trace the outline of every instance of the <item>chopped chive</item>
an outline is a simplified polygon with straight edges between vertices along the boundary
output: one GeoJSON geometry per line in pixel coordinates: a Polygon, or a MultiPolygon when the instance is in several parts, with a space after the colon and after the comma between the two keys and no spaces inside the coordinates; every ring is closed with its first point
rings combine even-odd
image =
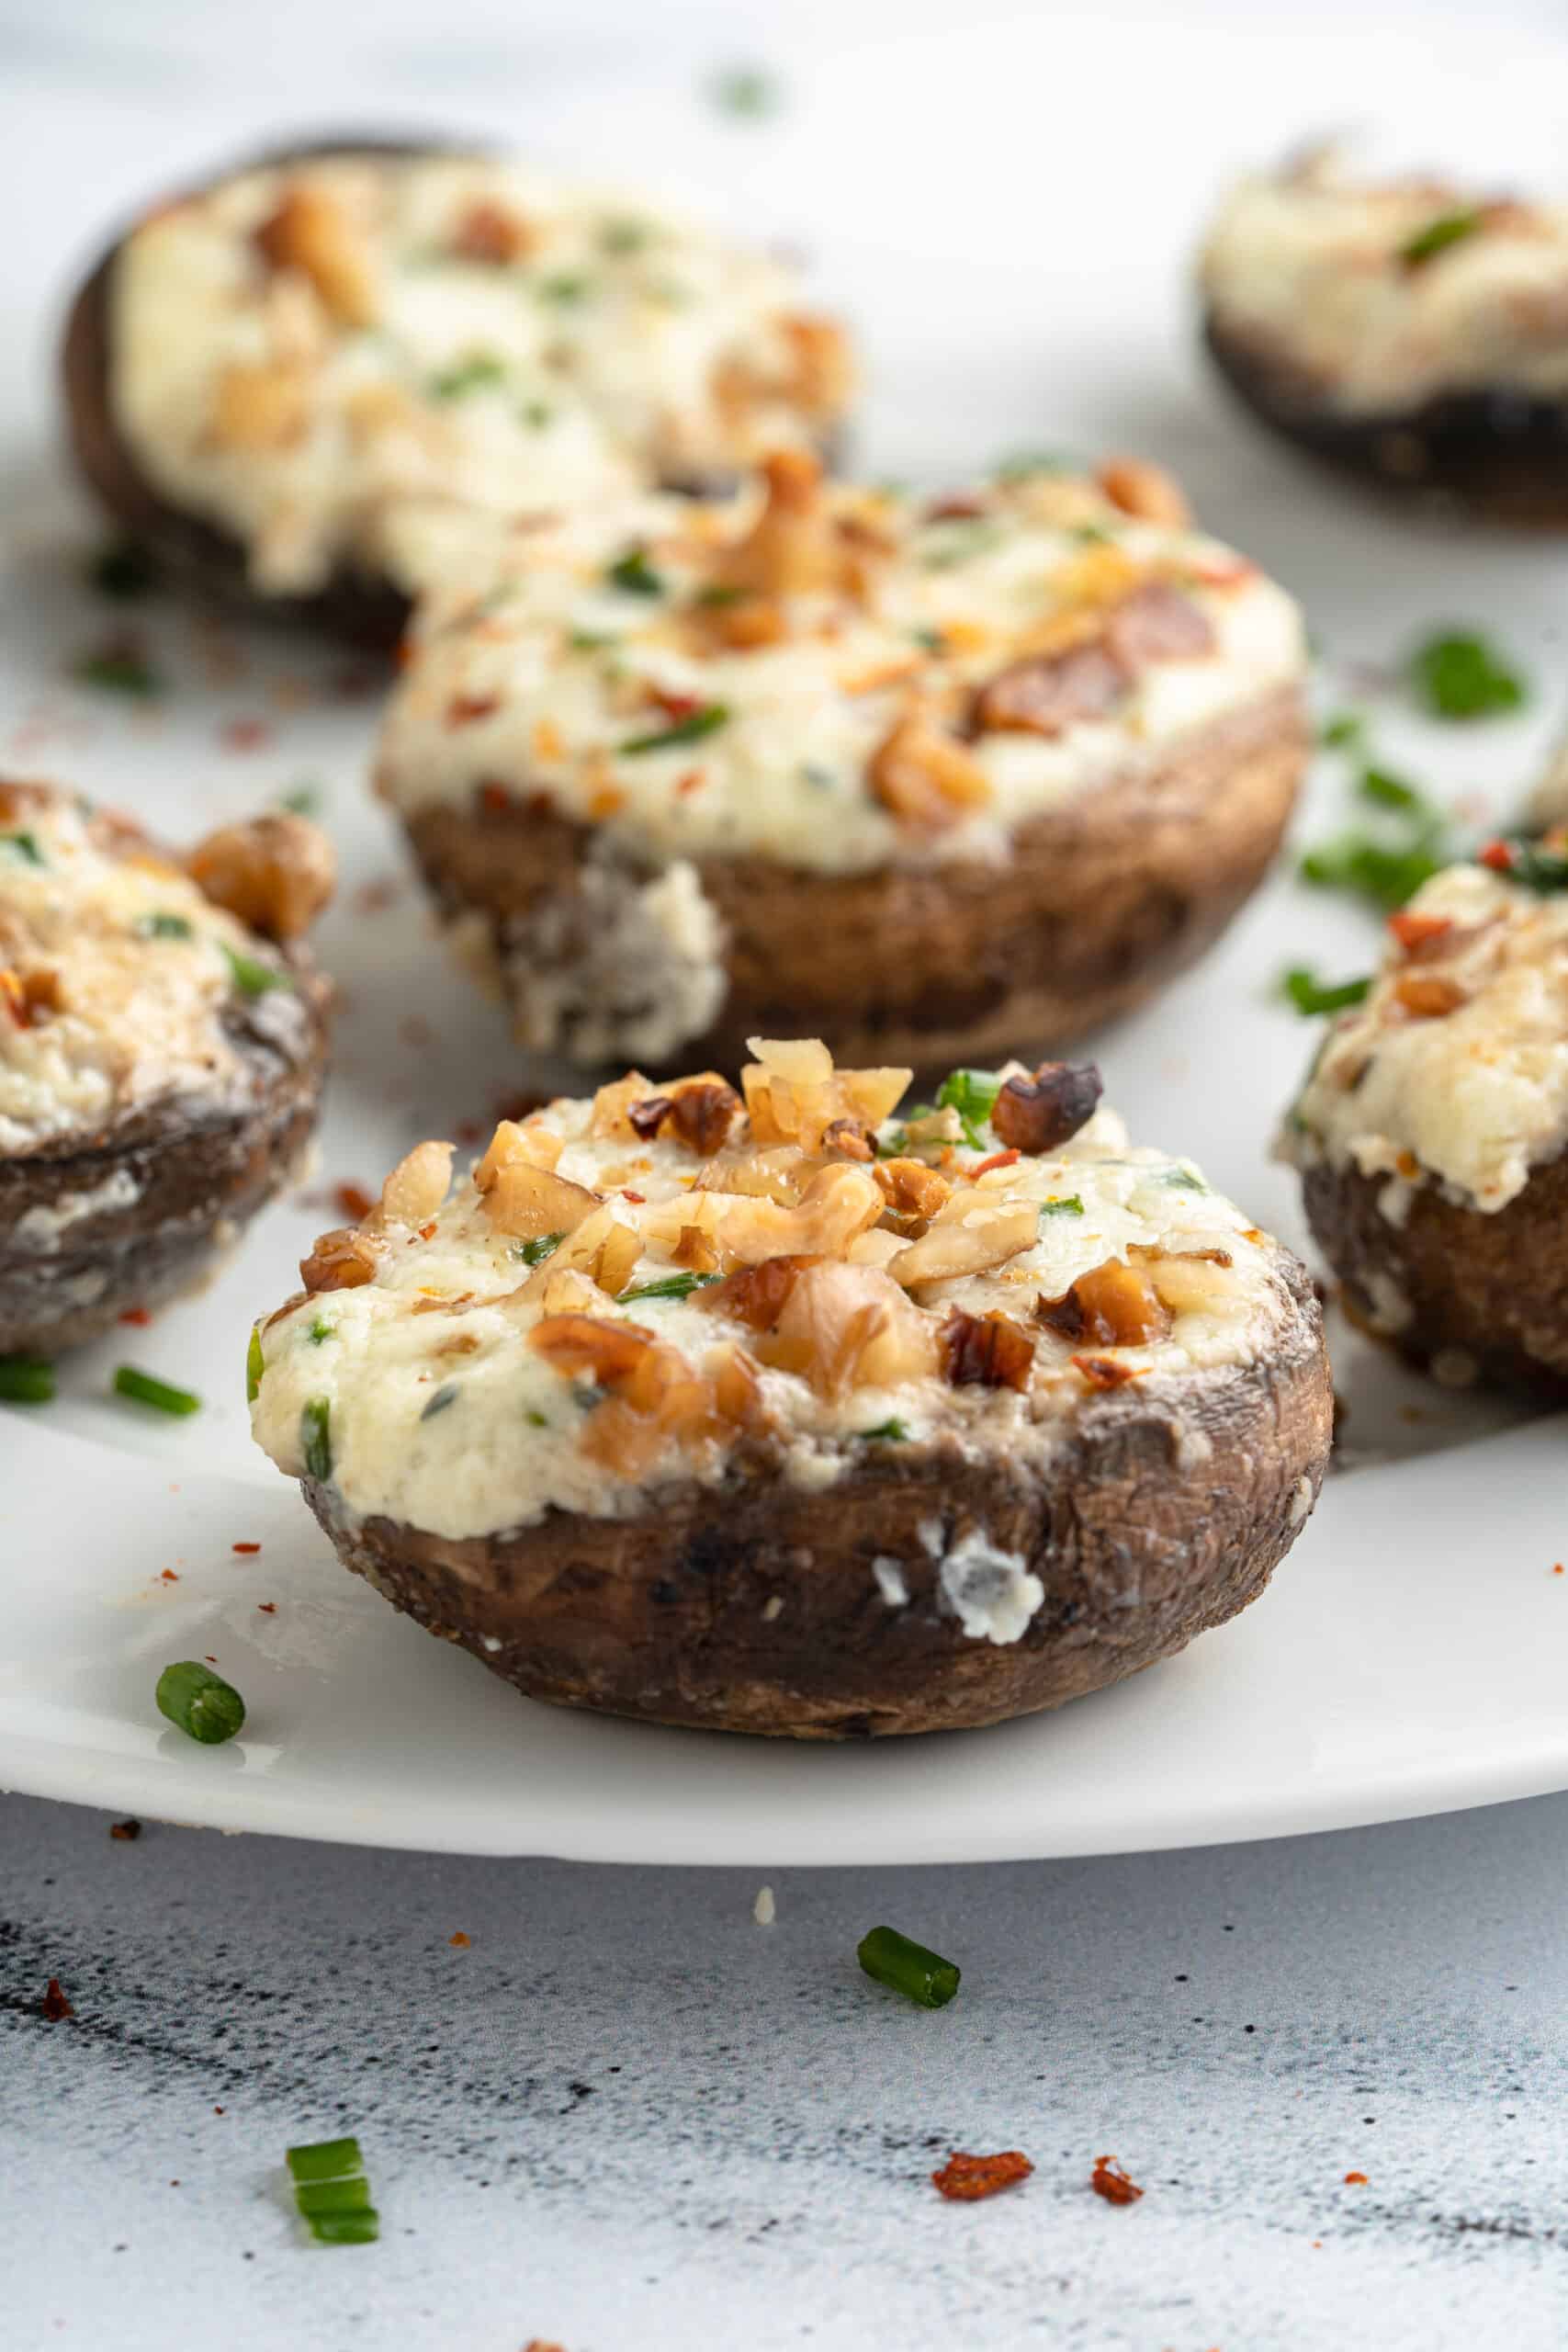
{"type": "Polygon", "coordinates": [[[581,272],[559,272],[539,280],[534,289],[539,299],[564,307],[573,306],[588,299],[592,290],[593,282],[590,277],[581,272]]]}
{"type": "Polygon", "coordinates": [[[1374,765],[1367,765],[1361,770],[1358,782],[1359,796],[1377,806],[1404,811],[1427,810],[1427,804],[1418,789],[1401,777],[1374,765]]]}
{"type": "Polygon", "coordinates": [[[931,527],[940,536],[921,559],[924,568],[934,571],[952,569],[996,547],[1006,536],[999,523],[982,516],[940,522],[931,527]]]}
{"type": "Polygon", "coordinates": [[[152,698],[162,691],[161,682],[144,655],[128,649],[112,648],[77,658],[70,666],[69,674],[79,683],[138,697],[152,698]]]}
{"type": "Polygon", "coordinates": [[[0,843],[14,854],[21,862],[42,867],[47,862],[40,849],[36,837],[30,831],[19,830],[0,833],[0,843]]]}
{"type": "Polygon", "coordinates": [[[520,420],[532,431],[542,431],[547,428],[553,421],[555,412],[549,404],[541,401],[532,401],[525,403],[519,412],[520,420]]]}
{"type": "Polygon", "coordinates": [[[1525,679],[1478,633],[1437,634],[1416,648],[1410,661],[1411,682],[1418,700],[1437,717],[1455,720],[1481,718],[1517,708],[1526,699],[1525,679]]]}
{"type": "Polygon", "coordinates": [[[599,245],[605,254],[619,257],[640,252],[648,243],[650,232],[647,224],[628,218],[604,220],[599,233],[599,245]]]}
{"type": "Polygon", "coordinates": [[[284,810],[302,816],[313,816],[318,813],[323,802],[324,793],[321,785],[311,781],[305,781],[280,796],[277,806],[284,810]]]}
{"type": "Polygon", "coordinates": [[[236,951],[223,944],[223,952],[229,963],[234,986],[242,995],[254,1000],[276,988],[292,988],[293,982],[289,976],[252,956],[236,951]]]}
{"type": "Polygon", "coordinates": [[[1202,1193],[1210,1190],[1208,1183],[1190,1163],[1181,1163],[1164,1173],[1159,1182],[1167,1187],[1188,1189],[1202,1193]]]}
{"type": "Polygon", "coordinates": [[[301,1444],[308,1476],[322,1483],[331,1478],[333,1464],[330,1422],[330,1401],[318,1396],[306,1402],[301,1411],[300,1421],[301,1444]]]}
{"type": "Polygon", "coordinates": [[[861,1941],[856,1951],[860,1965],[866,1973],[926,2008],[941,2008],[952,2000],[959,1988],[960,1968],[886,1926],[873,1928],[861,1941]]]}
{"type": "Polygon", "coordinates": [[[604,650],[617,645],[621,640],[615,634],[573,628],[569,635],[568,645],[570,650],[584,651],[604,650]]]}
{"type": "Polygon", "coordinates": [[[536,1409],[531,1408],[526,1411],[525,1418],[529,1426],[541,1429],[547,1429],[550,1425],[547,1417],[536,1409]]]}
{"type": "Polygon", "coordinates": [[[1366,722],[1364,714],[1348,711],[1337,714],[1325,721],[1318,740],[1325,748],[1344,749],[1359,745],[1364,736],[1366,722]]]}
{"type": "Polygon", "coordinates": [[[526,1240],[516,1246],[513,1253],[529,1267],[536,1267],[550,1256],[558,1247],[565,1238],[564,1232],[553,1232],[526,1240]]]}
{"type": "Polygon", "coordinates": [[[254,1403],[257,1397],[265,1367],[259,1324],[253,1326],[247,1349],[246,1364],[246,1392],[247,1403],[254,1403]]]}
{"type": "Polygon", "coordinates": [[[955,1110],[964,1128],[965,1141],[971,1149],[985,1149],[986,1139],[978,1131],[988,1123],[1001,1087],[1001,1080],[995,1073],[961,1069],[951,1071],[937,1092],[937,1107],[955,1110]]]}
{"type": "Polygon", "coordinates": [[[335,1324],[317,1315],[308,1328],[307,1338],[311,1344],[319,1346],[334,1334],[335,1324]]]}
{"type": "Polygon", "coordinates": [[[1305,1017],[1319,1016],[1363,1002],[1371,985],[1370,978],[1360,978],[1336,984],[1323,982],[1307,967],[1292,967],[1281,977],[1280,990],[1299,1013],[1305,1017]]]}
{"type": "Polygon", "coordinates": [[[444,1411],[456,1401],[458,1394],[458,1383],[447,1382],[439,1386],[422,1409],[419,1419],[425,1421],[444,1411]]]}
{"type": "Polygon", "coordinates": [[[782,85],[776,74],[759,65],[739,65],[721,70],[709,83],[709,96],[716,109],[738,119],[759,120],[778,113],[783,101],[782,85]]]}
{"type": "Polygon", "coordinates": [[[307,2217],[307,2225],[313,2239],[321,2244],[360,2244],[377,2242],[379,2234],[379,2216],[373,2207],[363,2211],[307,2217]]]}
{"type": "Polygon", "coordinates": [[[1472,208],[1438,216],[1409,239],[1401,248],[1401,258],[1407,267],[1417,267],[1479,231],[1484,225],[1482,210],[1472,208]]]}
{"type": "Polygon", "coordinates": [[[295,2185],[341,2179],[364,2173],[364,2161],[359,2143],[354,2135],[321,2143],[294,2144],[286,2149],[286,2164],[295,2185]]]}
{"type": "Polygon", "coordinates": [[[943,655],[947,650],[947,640],[943,631],[937,628],[918,627],[908,631],[911,640],[934,655],[943,655]]]}
{"type": "Polygon", "coordinates": [[[160,1675],[155,1690],[155,1704],[167,1720],[200,1744],[218,1745],[235,1736],[243,1725],[246,1711],[241,1694],[200,1661],[185,1661],[169,1665],[160,1675]]]}
{"type": "Polygon", "coordinates": [[[626,740],[619,747],[622,755],[637,755],[697,741],[711,734],[727,723],[730,714],[728,705],[714,703],[703,706],[664,729],[626,740]]]}
{"type": "Polygon", "coordinates": [[[361,2174],[323,2180],[305,2179],[298,2181],[295,2188],[296,2203],[302,2216],[312,2221],[328,2215],[372,2211],[368,2179],[361,2174]]]}
{"type": "Polygon", "coordinates": [[[145,549],[133,540],[123,539],[109,543],[93,558],[86,571],[87,583],[98,593],[116,601],[130,601],[151,593],[158,582],[153,560],[145,549]]]}
{"type": "Polygon", "coordinates": [[[115,1372],[112,1384],[114,1392],[121,1396],[148,1406],[173,1417],[185,1418],[201,1410],[201,1399],[193,1392],[175,1386],[130,1365],[121,1364],[115,1372]]]}
{"type": "Polygon", "coordinates": [[[188,919],[172,912],[155,911],[138,919],[134,926],[136,935],[149,939],[174,939],[189,940],[194,934],[194,927],[188,919]]]}
{"type": "Polygon", "coordinates": [[[56,1392],[53,1367],[49,1362],[22,1355],[0,1356],[0,1402],[31,1404],[53,1401],[56,1392]]]}
{"type": "Polygon", "coordinates": [[[907,1442],[911,1435],[908,1425],[900,1418],[894,1416],[876,1425],[852,1433],[862,1442],[907,1442]]]}
{"type": "Polygon", "coordinates": [[[1066,1216],[1081,1216],[1085,1213],[1081,1196],[1076,1195],[1048,1198],[1040,1204],[1039,1214],[1041,1218],[1066,1216]]]}
{"type": "Polygon", "coordinates": [[[666,592],[663,577],[650,564],[646,550],[639,546],[629,549],[606,569],[605,579],[625,593],[650,598],[660,596],[666,592]]]}
{"type": "Polygon", "coordinates": [[[645,1300],[686,1298],[695,1290],[719,1282],[723,1277],[716,1273],[682,1272],[641,1286],[629,1288],[617,1295],[617,1303],[624,1304],[645,1300]]]}
{"type": "Polygon", "coordinates": [[[1059,452],[1023,449],[1005,456],[994,469],[996,478],[1005,483],[1018,482],[1042,473],[1059,473],[1070,469],[1071,460],[1059,452]]]}
{"type": "Polygon", "coordinates": [[[506,368],[496,355],[478,353],[436,375],[430,382],[429,390],[432,397],[444,401],[462,398],[479,390],[494,387],[505,381],[506,368]]]}

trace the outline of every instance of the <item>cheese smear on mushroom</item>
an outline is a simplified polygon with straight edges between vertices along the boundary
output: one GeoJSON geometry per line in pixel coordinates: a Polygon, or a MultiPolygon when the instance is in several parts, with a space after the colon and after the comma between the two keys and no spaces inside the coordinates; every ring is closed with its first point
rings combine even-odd
{"type": "MultiPolygon", "coordinates": [[[[286,1474],[324,1472],[332,1510],[353,1519],[379,1515],[449,1539],[496,1534],[563,1510],[615,1519],[648,1510],[673,1482],[721,1486],[740,1453],[763,1454],[784,1481],[818,1491],[907,1447],[950,1446],[960,1458],[1046,1461],[1106,1387],[1157,1401],[1177,1439],[1210,1378],[1266,1358],[1289,1307],[1279,1249],[1184,1161],[1130,1145],[1120,1119],[1103,1107],[1059,1150],[1015,1155],[982,1120],[967,1137],[952,1110],[881,1130],[882,1160],[800,1154],[758,1139],[741,1113],[716,1155],[700,1156],[664,1124],[648,1139],[626,1125],[626,1102],[656,1103],[669,1090],[648,1082],[550,1104],[494,1144],[478,1171],[513,1152],[525,1193],[536,1182],[524,1152],[552,1162],[547,1180],[594,1197],[579,1234],[612,1235],[618,1251],[612,1292],[569,1270],[556,1297],[552,1270],[572,1256],[573,1236],[518,1238],[468,1170],[398,1215],[382,1208],[350,1246],[365,1254],[352,1286],[320,1289],[262,1326],[254,1433],[286,1474]],[[1171,1307],[1146,1343],[1105,1346],[1064,1336],[1035,1313],[1107,1261],[1147,1266],[1171,1307]],[[720,1282],[691,1272],[693,1230],[740,1272],[797,1251],[813,1303],[795,1325],[761,1332],[720,1282]],[[957,1309],[978,1318],[1000,1311],[1034,1351],[1021,1385],[954,1385],[941,1337],[957,1309]],[[744,1421],[702,1419],[663,1442],[637,1415],[686,1386],[723,1400],[719,1364],[749,1360],[754,1388],[744,1421]],[[917,1147],[939,1180],[914,1229],[880,1219],[875,1167],[908,1170],[917,1147]],[[931,1237],[977,1270],[897,1288],[900,1253],[931,1237]],[[861,1385],[868,1315],[919,1372],[861,1385]],[[835,1248],[802,1221],[863,1194],[856,1235],[835,1248]],[[659,1350],[657,1380],[618,1392],[615,1349],[659,1350]],[[539,1351],[534,1336],[581,1340],[585,1327],[608,1369],[539,1351]]],[[[1018,1639],[1040,1602],[1038,1580],[999,1535],[961,1528],[941,1545],[943,1602],[975,1639],[1018,1639]]],[[[897,1561],[866,1563],[889,1607],[908,1591],[897,1561]]]]}
{"type": "Polygon", "coordinates": [[[1568,1145],[1568,892],[1544,896],[1478,864],[1449,867],[1424,885],[1396,921],[1427,932],[1410,950],[1394,945],[1364,1001],[1336,1019],[1280,1141],[1281,1155],[1304,1167],[1322,1158],[1391,1180],[1382,1198],[1384,1212],[1399,1222],[1413,1187],[1434,1181],[1453,1199],[1487,1213],[1500,1210],[1523,1191],[1533,1170],[1568,1145]]]}

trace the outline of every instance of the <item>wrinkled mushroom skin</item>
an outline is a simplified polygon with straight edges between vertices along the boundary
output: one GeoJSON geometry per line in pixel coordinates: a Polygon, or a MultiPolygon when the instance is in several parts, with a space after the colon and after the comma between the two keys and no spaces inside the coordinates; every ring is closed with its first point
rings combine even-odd
{"type": "Polygon", "coordinates": [[[1288,1306],[1273,1362],[1090,1397],[1041,1466],[1007,1457],[977,1461],[943,1443],[887,1447],[819,1494],[787,1484],[762,1451],[739,1459],[720,1487],[671,1484],[633,1518],[613,1521],[552,1510],[540,1524],[491,1538],[441,1539],[382,1518],[344,1519],[330,1489],[306,1479],[302,1489],[343,1561],[428,1630],[459,1643],[531,1698],[670,1724],[816,1740],[978,1727],[1066,1702],[1156,1663],[1255,1600],[1296,1535],[1327,1464],[1333,1404],[1319,1313],[1303,1270],[1281,1261],[1288,1306]],[[1023,1555],[1046,1597],[1016,1644],[969,1638],[940,1600],[938,1568],[920,1530],[936,1521],[949,1547],[979,1528],[1000,1548],[1023,1555]],[[877,1557],[897,1559],[910,1590],[906,1607],[886,1604],[873,1569],[877,1557]]]}
{"type": "Polygon", "coordinates": [[[327,990],[298,950],[288,957],[296,978],[294,989],[274,989],[254,1005],[237,1003],[226,1024],[250,1085],[250,1100],[239,1110],[164,1101],[88,1138],[64,1138],[31,1154],[0,1159],[0,1353],[37,1352],[47,1356],[101,1335],[128,1311],[153,1307],[201,1283],[256,1211],[297,1176],[312,1133],[325,1069],[327,990]],[[66,1223],[53,1250],[29,1244],[20,1226],[29,1209],[48,1214],[118,1177],[135,1196],[66,1223]]]}
{"type": "Polygon", "coordinates": [[[1309,1223],[1323,1252],[1344,1286],[1344,1302],[1353,1319],[1424,1370],[1440,1357],[1439,1371],[1457,1383],[1468,1359],[1476,1380],[1549,1402],[1568,1403],[1568,1154],[1539,1167],[1523,1191],[1499,1211],[1488,1214],[1449,1200],[1429,1184],[1415,1191],[1404,1225],[1393,1226],[1377,1205],[1387,1179],[1325,1162],[1305,1170],[1303,1187],[1309,1223]],[[1390,1300],[1396,1295],[1409,1309],[1399,1329],[1391,1329],[1390,1300]]]}
{"type": "Polygon", "coordinates": [[[1523,527],[1568,527],[1568,404],[1505,390],[1448,394],[1405,411],[1372,415],[1345,415],[1322,401],[1312,382],[1280,357],[1232,333],[1212,314],[1203,326],[1205,345],[1223,379],[1255,416],[1294,447],[1347,475],[1404,497],[1440,499],[1495,522],[1523,527]]]}
{"type": "MultiPolygon", "coordinates": [[[[728,999],[713,1027],[675,1049],[679,1067],[705,1058],[721,1069],[745,1058],[750,1035],[821,1035],[842,1063],[907,1063],[922,1072],[1057,1048],[1141,1002],[1207,949],[1265,876],[1276,854],[1308,750],[1300,695],[1284,688],[1223,719],[1149,765],[1125,772],[1021,828],[1004,864],[946,862],[846,874],[811,873],[755,856],[702,861],[700,881],[728,933],[728,999]]],[[[570,901],[597,837],[593,829],[525,805],[523,782],[516,800],[492,808],[430,804],[407,817],[409,835],[427,882],[446,917],[479,914],[504,966],[509,927],[543,901],[570,901]]]]}

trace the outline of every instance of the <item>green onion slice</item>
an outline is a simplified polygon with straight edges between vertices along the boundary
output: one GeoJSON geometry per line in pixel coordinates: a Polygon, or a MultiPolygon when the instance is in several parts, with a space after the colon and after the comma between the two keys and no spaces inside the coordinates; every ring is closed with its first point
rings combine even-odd
{"type": "Polygon", "coordinates": [[[25,1404],[46,1403],[54,1400],[56,1390],[52,1365],[44,1360],[20,1355],[0,1357],[0,1401],[25,1404]]]}
{"type": "Polygon", "coordinates": [[[901,1419],[894,1415],[879,1424],[852,1433],[861,1442],[907,1442],[910,1436],[909,1426],[901,1419]]]}
{"type": "Polygon", "coordinates": [[[665,581],[650,563],[645,549],[635,546],[606,569],[605,576],[608,582],[625,593],[650,598],[660,596],[665,593],[665,581]]]}
{"type": "Polygon", "coordinates": [[[639,1286],[629,1288],[617,1295],[617,1303],[627,1304],[637,1301],[685,1298],[697,1289],[718,1283],[724,1278],[716,1273],[682,1272],[639,1286]]]}
{"type": "Polygon", "coordinates": [[[563,1231],[545,1234],[521,1243],[513,1253],[530,1267],[536,1267],[550,1256],[566,1238],[563,1231]]]}
{"type": "Polygon", "coordinates": [[[159,1712],[183,1732],[201,1744],[220,1744],[237,1735],[245,1721],[245,1704],[236,1690],[200,1661],[185,1661],[169,1665],[160,1675],[154,1694],[159,1712]]]}
{"type": "Polygon", "coordinates": [[[1051,1197],[1041,1204],[1039,1213],[1041,1218],[1066,1216],[1081,1216],[1085,1214],[1081,1195],[1051,1197]]]}
{"type": "Polygon", "coordinates": [[[222,950],[229,963],[234,986],[244,997],[256,998],[276,988],[291,988],[293,983],[289,976],[250,956],[232,950],[225,944],[222,950]]]}
{"type": "Polygon", "coordinates": [[[1419,266],[1478,232],[1484,224],[1482,210],[1472,208],[1439,215],[1409,239],[1401,249],[1401,258],[1408,267],[1419,266]]]}
{"type": "Polygon", "coordinates": [[[351,2135],[320,2143],[293,2144],[286,2150],[286,2163],[295,2185],[341,2179],[364,2172],[364,2160],[357,2138],[351,2135]]]}
{"type": "Polygon", "coordinates": [[[1002,1085],[1000,1078],[993,1072],[959,1069],[949,1074],[937,1093],[937,1106],[955,1110],[964,1127],[966,1144],[973,1149],[985,1149],[985,1140],[978,1129],[987,1125],[1002,1085]]]}
{"type": "Polygon", "coordinates": [[[246,1362],[246,1403],[254,1403],[256,1399],[265,1368],[259,1324],[253,1327],[248,1345],[246,1362]]]}
{"type": "Polygon", "coordinates": [[[703,706],[666,729],[627,739],[618,747],[622,754],[635,756],[704,740],[727,723],[730,715],[728,707],[719,702],[703,706]]]}
{"type": "Polygon", "coordinates": [[[174,1385],[130,1365],[121,1365],[115,1371],[112,1385],[116,1394],[177,1418],[188,1417],[201,1409],[201,1399],[195,1393],[174,1385]]]}
{"type": "Polygon", "coordinates": [[[884,1925],[872,1929],[859,1943],[857,1954],[860,1965],[866,1973],[925,2008],[938,2008],[952,2001],[960,1985],[960,1967],[884,1925]]]}
{"type": "Polygon", "coordinates": [[[362,2174],[344,2177],[323,2180],[306,2179],[297,2182],[295,2189],[296,2203],[302,2215],[312,2221],[327,2215],[371,2211],[369,2181],[362,2174]]]}
{"type": "Polygon", "coordinates": [[[1308,967],[1293,967],[1284,974],[1281,983],[1282,991],[1297,1012],[1307,1018],[1345,1010],[1364,1001],[1372,983],[1368,976],[1336,984],[1322,982],[1308,967]]]}
{"type": "Polygon", "coordinates": [[[333,1461],[330,1423],[330,1402],[325,1397],[310,1399],[302,1408],[300,1420],[301,1444],[309,1476],[324,1483],[332,1477],[333,1461]]]}
{"type": "Polygon", "coordinates": [[[378,2241],[379,2233],[379,2216],[373,2207],[363,2211],[342,2212],[307,2217],[307,2224],[313,2238],[321,2244],[363,2244],[378,2241]]]}

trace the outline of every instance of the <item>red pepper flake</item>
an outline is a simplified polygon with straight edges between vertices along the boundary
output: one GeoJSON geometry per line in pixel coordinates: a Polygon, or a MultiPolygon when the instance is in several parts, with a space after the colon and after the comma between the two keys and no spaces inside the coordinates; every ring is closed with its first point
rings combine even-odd
{"type": "Polygon", "coordinates": [[[460,1929],[453,1933],[449,1939],[450,1946],[458,1949],[468,1949],[471,1945],[471,1939],[468,1934],[460,1929]]]}
{"type": "Polygon", "coordinates": [[[513,796],[504,785],[494,781],[482,781],[478,787],[478,795],[482,808],[490,813],[503,814],[513,806],[513,796]]]}
{"type": "Polygon", "coordinates": [[[175,1571],[166,1567],[164,1571],[160,1572],[160,1580],[166,1582],[173,1582],[180,1580],[175,1571]]]}
{"type": "Polygon", "coordinates": [[[40,2006],[40,2013],[47,2021],[57,2022],[73,2018],[75,2013],[73,2006],[63,1992],[59,1978],[51,1976],[48,1981],[47,1988],[40,2006]]]}
{"type": "Polygon", "coordinates": [[[953,2201],[978,2201],[1024,2180],[1033,2170],[1032,2163],[1016,2149],[984,2156],[953,2151],[945,2166],[931,2175],[931,2182],[944,2199],[953,2201]]]}
{"type": "Polygon", "coordinates": [[[1551,1572],[1554,1576],[1560,1577],[1565,1575],[1565,1567],[1563,1563],[1558,1563],[1553,1566],[1551,1572]]]}
{"type": "Polygon", "coordinates": [[[333,1204],[344,1215],[360,1224],[369,1215],[374,1204],[372,1197],[365,1189],[352,1182],[344,1182],[335,1187],[333,1195],[333,1204]]]}
{"type": "Polygon", "coordinates": [[[1515,862],[1513,846],[1506,841],[1498,839],[1486,843],[1477,854],[1478,863],[1494,871],[1506,874],[1511,872],[1515,862]]]}
{"type": "Polygon", "coordinates": [[[1112,1390],[1139,1376],[1136,1369],[1122,1362],[1100,1355],[1074,1355],[1071,1360],[1073,1366],[1090,1385],[1104,1391],[1112,1390]]]}
{"type": "Polygon", "coordinates": [[[271,741],[274,731],[271,722],[264,718],[253,717],[237,718],[227,723],[220,731],[222,741],[226,748],[238,752],[247,752],[261,748],[271,741]]]}
{"type": "Polygon", "coordinates": [[[1441,937],[1452,929],[1451,919],[1440,916],[1401,910],[1388,917],[1388,929],[1401,947],[1409,953],[1441,937]]]}
{"type": "Polygon", "coordinates": [[[674,797],[688,797],[700,789],[705,780],[705,771],[699,767],[694,767],[683,773],[678,779],[674,786],[674,797]]]}
{"type": "Polygon", "coordinates": [[[142,1831],[142,1826],[138,1819],[129,1818],[110,1825],[109,1834],[111,1838],[117,1841],[130,1842],[139,1839],[142,1831]]]}
{"type": "Polygon", "coordinates": [[[436,1220],[433,1220],[419,1228],[419,1238],[427,1242],[434,1238],[438,1228],[436,1220]]]}
{"type": "Polygon", "coordinates": [[[670,691],[650,683],[646,689],[646,700],[659,709],[673,722],[679,722],[690,717],[701,707],[701,697],[691,694],[670,691]]]}
{"type": "Polygon", "coordinates": [[[1117,2205],[1128,2205],[1140,2199],[1145,2193],[1142,2188],[1134,2183],[1117,2158],[1110,2155],[1101,2155],[1095,2158],[1090,2178],[1091,2188],[1104,2199],[1117,2205]]]}
{"type": "Polygon", "coordinates": [[[1368,2177],[1363,2171],[1352,2169],[1344,2176],[1344,2186],[1358,2186],[1368,2185],[1368,2177]]]}
{"type": "Polygon", "coordinates": [[[231,1550],[235,1555],[249,1555],[257,1554],[262,1550],[261,1543],[254,1541],[239,1541],[231,1544],[231,1550]]]}
{"type": "Polygon", "coordinates": [[[257,1604],[260,1613],[276,1613],[276,1604],[268,1602],[257,1604]]]}
{"type": "Polygon", "coordinates": [[[447,704],[446,718],[448,728],[457,728],[479,721],[492,715],[500,707],[499,697],[492,695],[457,695],[447,704]]]}
{"type": "Polygon", "coordinates": [[[622,1197],[634,1204],[644,1204],[646,1197],[640,1193],[628,1188],[623,1188],[622,1197]]]}
{"type": "Polygon", "coordinates": [[[968,1172],[975,1181],[992,1170],[1011,1166],[1019,1160],[1021,1154],[1017,1148],[1010,1148],[991,1155],[968,1172]]]}
{"type": "Polygon", "coordinates": [[[136,1306],[121,1312],[118,1319],[123,1325],[144,1328],[150,1325],[153,1319],[151,1310],[143,1306],[136,1306]]]}

